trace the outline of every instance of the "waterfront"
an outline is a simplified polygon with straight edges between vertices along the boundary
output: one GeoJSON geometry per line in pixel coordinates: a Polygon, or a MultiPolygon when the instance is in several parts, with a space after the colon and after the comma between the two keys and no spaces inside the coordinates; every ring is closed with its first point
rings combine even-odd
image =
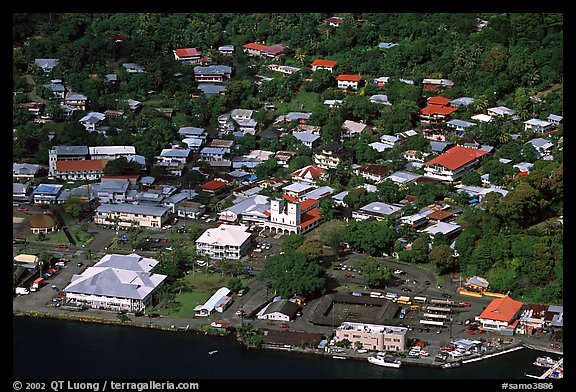
{"type": "Polygon", "coordinates": [[[363,361],[345,360],[335,360],[321,356],[281,351],[247,349],[236,342],[235,336],[220,337],[200,335],[195,333],[176,332],[49,319],[24,317],[13,317],[13,379],[151,379],[213,380],[221,379],[458,379],[529,380],[524,373],[539,375],[544,371],[531,364],[542,352],[529,349],[524,349],[485,360],[464,365],[458,368],[447,369],[407,366],[397,369],[378,367],[363,361]],[[213,350],[219,350],[214,356],[207,353],[213,350]]]}

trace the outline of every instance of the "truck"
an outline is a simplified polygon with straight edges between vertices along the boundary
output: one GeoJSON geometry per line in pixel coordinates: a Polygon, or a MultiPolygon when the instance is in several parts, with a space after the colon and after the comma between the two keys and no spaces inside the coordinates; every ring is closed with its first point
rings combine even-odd
{"type": "Polygon", "coordinates": [[[17,295],[26,295],[30,293],[30,292],[27,288],[23,287],[17,287],[15,291],[17,295]]]}
{"type": "Polygon", "coordinates": [[[31,287],[34,289],[38,289],[42,287],[44,284],[44,278],[40,278],[42,277],[35,279],[31,287]]]}

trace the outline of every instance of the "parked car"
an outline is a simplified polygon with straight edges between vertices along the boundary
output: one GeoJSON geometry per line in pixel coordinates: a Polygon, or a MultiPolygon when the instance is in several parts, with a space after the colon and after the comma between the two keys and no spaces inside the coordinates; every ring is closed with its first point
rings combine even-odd
{"type": "Polygon", "coordinates": [[[128,241],[128,237],[127,237],[123,235],[123,236],[118,237],[118,241],[128,241]]]}
{"type": "Polygon", "coordinates": [[[28,208],[26,207],[19,207],[18,206],[17,211],[28,211],[28,208]]]}
{"type": "Polygon", "coordinates": [[[289,327],[289,325],[285,324],[282,324],[280,327],[284,329],[290,328],[289,327]]]}
{"type": "Polygon", "coordinates": [[[411,292],[414,291],[410,288],[406,287],[402,287],[401,290],[407,292],[411,292]]]}
{"type": "Polygon", "coordinates": [[[403,270],[397,269],[393,271],[394,274],[401,275],[406,273],[403,270]]]}
{"type": "Polygon", "coordinates": [[[237,295],[240,297],[246,294],[249,290],[249,288],[247,287],[243,288],[242,287],[239,291],[238,289],[237,295]]]}
{"type": "Polygon", "coordinates": [[[62,249],[67,249],[68,247],[67,245],[63,244],[59,244],[57,247],[57,248],[62,249]]]}
{"type": "Polygon", "coordinates": [[[472,305],[468,302],[460,302],[459,305],[461,307],[469,307],[472,305]]]}
{"type": "Polygon", "coordinates": [[[442,297],[448,299],[452,298],[452,296],[450,294],[446,293],[442,293],[442,297]]]}
{"type": "Polygon", "coordinates": [[[430,285],[431,284],[430,281],[426,280],[424,282],[425,285],[430,285]]]}

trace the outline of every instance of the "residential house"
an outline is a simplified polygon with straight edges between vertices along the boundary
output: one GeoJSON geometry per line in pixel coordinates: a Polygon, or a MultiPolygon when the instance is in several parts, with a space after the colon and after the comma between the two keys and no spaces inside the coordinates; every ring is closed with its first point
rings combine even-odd
{"type": "Polygon", "coordinates": [[[341,89],[346,89],[351,88],[355,90],[359,89],[359,84],[362,79],[362,76],[358,75],[341,74],[336,77],[337,83],[337,87],[341,89]]]}
{"type": "Polygon", "coordinates": [[[406,171],[396,171],[385,178],[385,180],[394,182],[402,188],[415,181],[419,179],[421,176],[417,174],[406,171]]]}
{"type": "Polygon", "coordinates": [[[246,197],[239,197],[235,200],[233,205],[219,212],[219,221],[229,223],[254,224],[262,227],[264,223],[269,220],[270,214],[270,203],[267,196],[257,194],[246,197]]]}
{"type": "Polygon", "coordinates": [[[213,259],[239,259],[249,252],[251,234],[248,230],[247,226],[241,226],[222,224],[218,228],[208,228],[196,241],[196,251],[198,256],[207,256],[213,259]]]}
{"type": "Polygon", "coordinates": [[[194,48],[180,48],[173,50],[175,60],[180,61],[181,64],[199,64],[201,56],[201,52],[194,48]]]}
{"type": "Polygon", "coordinates": [[[345,120],[343,124],[342,123],[342,127],[344,131],[342,136],[344,137],[351,138],[355,137],[370,129],[371,128],[367,125],[361,122],[357,122],[349,120],[345,120]]]}
{"type": "Polygon", "coordinates": [[[202,91],[207,98],[208,98],[213,95],[220,95],[224,94],[227,89],[226,86],[209,83],[199,83],[197,87],[198,89],[202,91]]]}
{"type": "Polygon", "coordinates": [[[311,149],[313,149],[319,145],[321,136],[317,134],[308,131],[304,131],[302,132],[294,132],[292,135],[298,140],[305,146],[311,149]]]}
{"type": "Polygon", "coordinates": [[[420,121],[424,123],[430,123],[437,124],[445,121],[449,118],[451,114],[458,110],[457,108],[443,105],[430,104],[419,111],[420,121]]]}
{"type": "Polygon", "coordinates": [[[345,322],[336,328],[334,340],[337,342],[347,339],[354,348],[356,344],[360,344],[362,348],[375,351],[405,351],[408,347],[408,339],[406,335],[408,330],[406,327],[390,326],[351,322],[345,322]]]}
{"type": "Polygon", "coordinates": [[[257,318],[261,320],[268,320],[286,322],[292,321],[296,318],[296,314],[300,306],[291,301],[286,299],[282,299],[278,298],[278,300],[274,300],[267,305],[261,310],[257,314],[257,318]]]}
{"type": "Polygon", "coordinates": [[[334,27],[341,27],[339,26],[343,23],[343,19],[341,17],[333,16],[323,20],[323,22],[328,24],[329,26],[334,27]]]}
{"type": "Polygon", "coordinates": [[[477,167],[480,163],[482,159],[487,153],[484,151],[461,147],[462,146],[456,146],[447,151],[447,152],[424,163],[425,176],[438,179],[442,181],[448,181],[450,182],[458,180],[463,174],[477,167]]]}
{"type": "Polygon", "coordinates": [[[437,222],[418,231],[422,233],[427,233],[432,241],[436,234],[440,233],[444,236],[449,238],[453,238],[461,229],[460,225],[452,223],[446,222],[437,222]]]}
{"type": "Polygon", "coordinates": [[[220,65],[212,65],[208,66],[195,66],[194,68],[195,80],[198,82],[223,82],[227,80],[231,77],[232,72],[232,68],[230,66],[220,65]]]}
{"type": "Polygon", "coordinates": [[[338,107],[342,105],[343,104],[343,100],[330,99],[326,99],[323,103],[325,105],[329,105],[327,106],[331,108],[334,107],[338,107]]]}
{"type": "Polygon", "coordinates": [[[159,156],[156,156],[157,162],[167,162],[165,163],[174,162],[178,162],[184,164],[188,162],[190,155],[191,150],[187,149],[162,149],[162,150],[159,156]]]}
{"type": "Polygon", "coordinates": [[[292,181],[298,182],[309,183],[314,183],[318,179],[322,178],[325,174],[325,169],[315,165],[310,165],[305,167],[304,167],[293,172],[291,176],[292,181]]]}
{"type": "Polygon", "coordinates": [[[296,201],[300,201],[300,196],[309,191],[316,188],[316,186],[309,182],[295,182],[283,187],[282,189],[285,195],[289,196],[291,198],[296,201]]]}
{"type": "Polygon", "coordinates": [[[86,115],[87,116],[82,117],[79,121],[86,129],[86,130],[90,132],[97,131],[99,125],[103,124],[102,123],[106,118],[106,117],[103,113],[97,112],[91,112],[86,115]]]}
{"type": "Polygon", "coordinates": [[[180,217],[192,219],[198,219],[205,214],[205,205],[199,203],[186,200],[181,202],[176,209],[176,214],[180,217]]]}
{"type": "Polygon", "coordinates": [[[480,328],[490,331],[498,332],[507,335],[512,335],[518,323],[518,317],[523,306],[522,302],[514,300],[507,295],[501,298],[494,298],[486,307],[480,315],[475,318],[479,325],[480,328]]]}
{"type": "Polygon", "coordinates": [[[44,213],[45,214],[39,213],[41,214],[31,214],[29,218],[30,224],[30,229],[32,233],[37,235],[41,233],[43,234],[47,234],[51,232],[54,232],[58,230],[57,223],[54,217],[50,214],[44,213]]]}
{"type": "Polygon", "coordinates": [[[402,206],[400,205],[389,204],[380,202],[373,202],[364,206],[357,210],[353,211],[352,218],[358,221],[363,220],[372,219],[381,220],[385,218],[394,217],[394,218],[399,216],[402,206]]]}
{"type": "Polygon", "coordinates": [[[134,146],[96,146],[92,147],[89,147],[89,154],[91,159],[99,159],[114,160],[123,157],[128,160],[133,159],[136,155],[136,151],[134,146]]]}
{"type": "Polygon", "coordinates": [[[41,170],[41,166],[37,164],[19,163],[13,163],[13,181],[22,180],[31,180],[40,176],[41,170]]]}
{"type": "Polygon", "coordinates": [[[63,289],[67,302],[82,304],[94,309],[112,310],[117,312],[124,311],[136,313],[144,311],[147,307],[152,305],[152,296],[168,276],[153,272],[158,263],[156,259],[143,257],[134,253],[129,255],[111,254],[106,255],[92,267],[88,267],[85,271],[72,277],[70,284],[63,289]]]}
{"type": "Polygon", "coordinates": [[[293,157],[297,155],[297,153],[296,152],[288,151],[278,151],[274,156],[275,160],[276,159],[279,166],[287,168],[289,167],[289,162],[293,157]]]}
{"type": "Polygon", "coordinates": [[[216,179],[208,181],[204,184],[201,185],[201,189],[207,192],[211,193],[215,193],[220,192],[228,186],[228,182],[222,180],[216,179]]]}
{"type": "Polygon", "coordinates": [[[110,73],[112,74],[106,74],[105,77],[105,83],[111,85],[115,85],[118,81],[118,75],[114,73],[110,73]]]}
{"type": "Polygon", "coordinates": [[[319,135],[321,134],[321,127],[319,126],[315,126],[301,123],[297,125],[291,130],[294,132],[299,132],[306,131],[319,135]]]}
{"type": "Polygon", "coordinates": [[[382,181],[389,175],[394,171],[389,168],[380,165],[372,164],[367,164],[355,168],[353,171],[356,175],[360,176],[368,180],[378,183],[382,181]]]}
{"type": "Polygon", "coordinates": [[[286,75],[291,75],[301,70],[300,69],[300,68],[289,66],[277,64],[270,64],[266,67],[273,71],[282,73],[286,75]]]}
{"type": "Polygon", "coordinates": [[[550,114],[547,118],[546,120],[551,123],[557,126],[563,123],[563,116],[556,115],[554,114],[550,114]]]}
{"type": "Polygon", "coordinates": [[[310,200],[320,200],[331,195],[334,191],[334,189],[329,186],[321,186],[301,195],[300,199],[302,202],[310,200]]]}
{"type": "Polygon", "coordinates": [[[69,92],[64,99],[64,105],[71,107],[74,110],[79,110],[86,111],[88,100],[88,99],[85,95],[77,93],[69,92]]]}
{"type": "Polygon", "coordinates": [[[388,99],[388,96],[383,94],[376,94],[369,97],[371,103],[386,105],[391,105],[391,104],[388,99]]]}
{"type": "Polygon", "coordinates": [[[38,58],[34,60],[34,64],[40,68],[42,69],[45,74],[49,74],[52,72],[53,68],[57,66],[59,63],[59,59],[48,59],[38,58]]]}
{"type": "Polygon", "coordinates": [[[202,140],[206,141],[208,137],[208,133],[205,128],[193,127],[181,127],[178,131],[178,135],[185,137],[202,139],[202,140]]]}
{"type": "Polygon", "coordinates": [[[380,142],[389,146],[390,149],[402,140],[398,137],[393,135],[384,135],[380,136],[380,142]]]}
{"type": "Polygon", "coordinates": [[[353,152],[339,143],[335,142],[331,142],[329,143],[317,148],[317,149],[313,154],[313,159],[315,164],[325,169],[335,169],[340,164],[351,159],[352,158],[353,152]]]}
{"type": "Polygon", "coordinates": [[[409,131],[404,131],[397,134],[401,139],[406,139],[410,137],[418,136],[419,134],[417,131],[413,130],[407,130],[409,131]]]}
{"type": "Polygon", "coordinates": [[[486,113],[490,116],[495,117],[509,117],[514,120],[518,118],[515,116],[517,112],[504,106],[498,106],[496,107],[488,108],[486,113]]]}
{"type": "Polygon", "coordinates": [[[13,202],[18,202],[31,203],[33,196],[33,191],[34,187],[29,184],[13,183],[13,202]]]}
{"type": "Polygon", "coordinates": [[[547,121],[534,118],[524,122],[524,130],[542,134],[550,132],[556,128],[556,124],[547,121]]]}
{"type": "Polygon", "coordinates": [[[383,87],[389,82],[390,78],[391,77],[387,77],[383,76],[381,77],[380,77],[373,79],[373,83],[377,86],[379,87],[383,87]]]}
{"type": "Polygon", "coordinates": [[[424,91],[449,89],[453,87],[454,83],[453,81],[446,79],[434,79],[426,78],[422,80],[423,89],[424,91]]]}
{"type": "Polygon", "coordinates": [[[277,58],[285,55],[282,53],[285,49],[284,45],[278,44],[268,46],[256,43],[250,43],[243,45],[244,51],[251,56],[257,56],[264,57],[277,58]]]}
{"type": "Polygon", "coordinates": [[[461,98],[454,99],[450,101],[449,105],[453,107],[458,107],[462,106],[466,107],[466,108],[474,103],[474,99],[470,97],[459,97],[461,98]]]}
{"type": "Polygon", "coordinates": [[[378,48],[381,49],[388,49],[400,45],[396,43],[385,42],[381,42],[378,44],[378,48]]]}
{"type": "Polygon", "coordinates": [[[312,70],[314,72],[320,69],[323,69],[328,71],[332,73],[335,66],[336,66],[337,62],[338,61],[330,60],[316,59],[318,60],[314,60],[311,64],[312,70]]]}
{"type": "Polygon", "coordinates": [[[417,214],[408,215],[400,217],[400,222],[403,224],[411,227],[417,229],[427,224],[428,220],[427,216],[419,213],[415,213],[417,214]]]}
{"type": "Polygon", "coordinates": [[[218,49],[219,53],[226,55],[231,55],[233,54],[235,49],[234,45],[221,45],[223,46],[219,46],[218,49]]]}
{"type": "Polygon", "coordinates": [[[102,204],[95,209],[94,223],[109,226],[118,226],[127,228],[133,225],[148,228],[161,228],[169,217],[169,208],[160,206],[155,206],[141,205],[126,203],[120,203],[116,204],[102,204]]]}
{"type": "Polygon", "coordinates": [[[104,169],[109,160],[101,159],[95,159],[93,160],[82,160],[78,161],[74,160],[66,160],[56,161],[54,177],[58,179],[71,181],[84,180],[99,180],[104,174],[104,169]]]}
{"type": "Polygon", "coordinates": [[[299,124],[303,124],[307,122],[311,117],[313,113],[297,112],[289,112],[288,114],[279,116],[275,119],[274,124],[283,123],[288,124],[292,122],[292,121],[296,121],[299,124]]]}
{"type": "Polygon", "coordinates": [[[460,184],[455,186],[458,191],[462,191],[467,193],[471,198],[476,200],[482,202],[485,196],[490,193],[494,192],[499,193],[504,196],[509,192],[504,189],[497,187],[491,186],[489,187],[475,186],[460,184]]]}
{"type": "Polygon", "coordinates": [[[145,68],[135,63],[123,63],[122,65],[126,70],[128,74],[143,73],[145,73],[145,68]]]}
{"type": "Polygon", "coordinates": [[[554,147],[554,144],[547,139],[543,138],[533,138],[524,144],[530,144],[535,148],[537,157],[538,159],[542,159],[547,156],[551,154],[554,147]]]}
{"type": "Polygon", "coordinates": [[[219,139],[212,139],[209,144],[208,146],[214,148],[224,148],[226,153],[231,153],[232,146],[234,145],[234,141],[233,140],[219,139]]]}
{"type": "Polygon", "coordinates": [[[66,91],[66,89],[62,84],[58,83],[51,83],[49,84],[44,84],[43,87],[50,91],[50,98],[55,99],[64,99],[66,91]]]}
{"type": "Polygon", "coordinates": [[[448,127],[453,129],[457,131],[463,132],[468,129],[468,128],[476,125],[476,123],[457,119],[452,119],[452,120],[445,122],[448,127]]]}

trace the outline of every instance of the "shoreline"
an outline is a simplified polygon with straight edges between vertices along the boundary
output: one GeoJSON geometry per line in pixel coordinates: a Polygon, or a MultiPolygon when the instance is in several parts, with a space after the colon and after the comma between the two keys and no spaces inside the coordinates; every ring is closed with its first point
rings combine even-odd
{"type": "MultiPolygon", "coordinates": [[[[240,341],[235,331],[228,330],[226,333],[211,333],[189,324],[185,327],[179,326],[164,326],[156,324],[151,321],[145,322],[132,321],[128,322],[109,318],[100,317],[92,315],[87,315],[18,310],[13,312],[13,316],[20,317],[45,318],[68,321],[85,322],[118,326],[143,328],[174,332],[189,332],[200,334],[215,336],[228,336],[234,333],[237,343],[247,348],[254,349],[254,347],[249,347],[240,341]]],[[[524,342],[520,340],[505,348],[488,354],[475,354],[467,359],[462,359],[445,362],[448,363],[458,362],[463,365],[516,351],[525,348],[563,355],[562,351],[554,349],[550,347],[537,345],[524,342]]],[[[343,355],[331,353],[321,349],[301,348],[297,347],[285,348],[264,346],[255,349],[295,352],[300,354],[317,355],[323,356],[328,359],[332,359],[336,356],[340,359],[366,361],[370,352],[362,355],[352,351],[352,355],[343,355]]],[[[418,360],[406,358],[400,358],[405,366],[431,367],[441,369],[443,363],[435,362],[419,362],[418,360]]]]}

